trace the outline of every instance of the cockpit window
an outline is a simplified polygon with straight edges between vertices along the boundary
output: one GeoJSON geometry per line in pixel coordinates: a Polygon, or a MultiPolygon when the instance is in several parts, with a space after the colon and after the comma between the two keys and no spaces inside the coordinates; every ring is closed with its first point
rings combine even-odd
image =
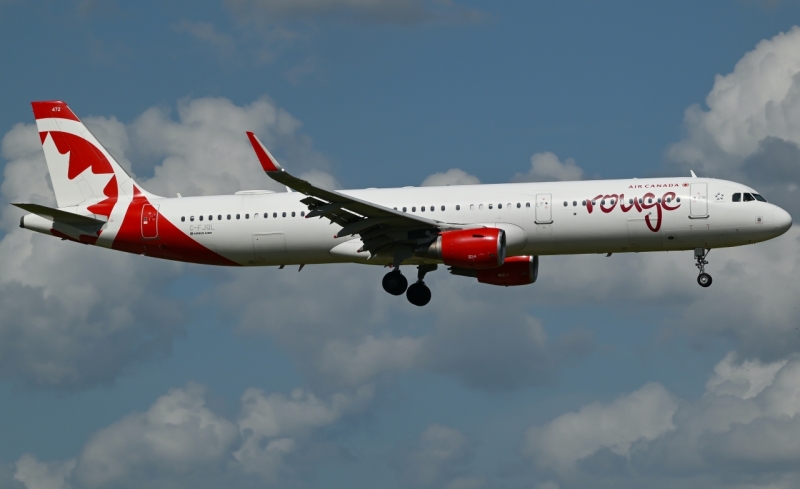
{"type": "Polygon", "coordinates": [[[732,202],[740,202],[741,200],[741,193],[734,193],[732,196],[732,202]]]}
{"type": "Polygon", "coordinates": [[[753,195],[757,201],[763,202],[767,202],[765,198],[759,194],[753,194],[753,195]]]}
{"type": "Polygon", "coordinates": [[[743,196],[743,201],[747,202],[748,201],[755,201],[755,199],[752,194],[748,193],[744,193],[743,196]]]}

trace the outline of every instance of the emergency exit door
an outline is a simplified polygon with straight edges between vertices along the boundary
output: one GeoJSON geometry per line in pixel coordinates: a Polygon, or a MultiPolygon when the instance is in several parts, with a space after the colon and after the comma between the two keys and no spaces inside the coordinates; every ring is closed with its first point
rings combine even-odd
{"type": "Polygon", "coordinates": [[[692,217],[708,217],[708,211],[707,183],[692,183],[690,187],[691,194],[690,211],[692,217]]]}

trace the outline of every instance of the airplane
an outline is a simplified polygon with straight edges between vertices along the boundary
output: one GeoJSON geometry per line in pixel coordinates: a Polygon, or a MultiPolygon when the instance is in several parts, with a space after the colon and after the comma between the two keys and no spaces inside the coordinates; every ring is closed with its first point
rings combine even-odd
{"type": "Polygon", "coordinates": [[[277,266],[334,263],[359,263],[390,267],[382,282],[385,291],[396,296],[405,294],[412,305],[425,306],[432,298],[424,277],[444,264],[453,275],[471,277],[484,284],[510,286],[532,284],[537,280],[540,256],[693,250],[699,285],[707,288],[713,280],[705,270],[710,249],[747,245],[772,239],[785,233],[793,223],[788,212],[768,202],[755,190],[739,183],[711,178],[682,177],[348,190],[326,190],[287,172],[252,132],[246,134],[266,175],[287,188],[287,192],[245,190],[228,195],[164,198],[148,192],[132,178],[63,101],[37,101],[32,106],[58,208],[29,203],[12,204],[30,213],[20,218],[22,228],[67,240],[161,259],[220,266],[277,266]],[[409,286],[399,267],[417,266],[417,281],[409,286]]]}

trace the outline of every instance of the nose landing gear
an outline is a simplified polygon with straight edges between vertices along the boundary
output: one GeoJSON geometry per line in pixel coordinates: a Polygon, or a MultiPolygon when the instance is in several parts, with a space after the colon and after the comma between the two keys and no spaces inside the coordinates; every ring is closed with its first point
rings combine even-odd
{"type": "Polygon", "coordinates": [[[696,262],[696,266],[700,272],[697,279],[698,284],[703,287],[709,287],[712,282],[712,278],[709,274],[705,272],[704,268],[709,262],[705,260],[711,250],[710,249],[706,250],[703,248],[695,248],[694,253],[696,262]]]}

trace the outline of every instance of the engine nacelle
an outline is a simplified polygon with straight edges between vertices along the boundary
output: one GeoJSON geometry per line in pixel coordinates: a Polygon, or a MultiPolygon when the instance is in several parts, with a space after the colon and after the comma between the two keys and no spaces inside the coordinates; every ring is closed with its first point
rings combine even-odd
{"type": "Polygon", "coordinates": [[[538,256],[517,256],[507,258],[502,266],[496,268],[476,270],[476,276],[479,282],[493,285],[504,286],[512,286],[532,284],[536,281],[538,274],[538,265],[539,261],[538,256]]]}
{"type": "Polygon", "coordinates": [[[478,228],[473,229],[446,231],[441,233],[434,242],[414,251],[417,256],[442,260],[446,265],[458,268],[473,269],[487,269],[500,267],[505,259],[506,244],[505,233],[502,229],[494,228],[478,228]]]}

